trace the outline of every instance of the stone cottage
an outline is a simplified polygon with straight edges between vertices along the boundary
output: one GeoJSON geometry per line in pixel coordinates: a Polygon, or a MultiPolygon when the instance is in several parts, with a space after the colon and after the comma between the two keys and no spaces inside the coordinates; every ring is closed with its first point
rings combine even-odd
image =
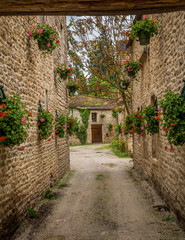
{"type": "MultiPolygon", "coordinates": [[[[112,109],[116,108],[117,106],[117,102],[113,99],[109,98],[97,97],[81,95],[77,95],[73,97],[72,97],[69,102],[69,107],[71,114],[72,112],[73,117],[77,117],[80,121],[82,124],[81,117],[78,109],[82,109],[86,108],[90,110],[89,125],[88,124],[87,135],[87,143],[106,143],[111,142],[113,137],[115,134],[114,132],[109,130],[109,126],[110,124],[114,125],[118,123],[118,117],[116,117],[116,118],[112,116],[112,109]]],[[[72,144],[80,144],[80,140],[76,137],[72,137],[70,140],[71,145],[72,144]]]]}
{"type": "Polygon", "coordinates": [[[32,112],[31,123],[31,127],[29,131],[29,135],[24,145],[25,147],[24,151],[19,151],[17,147],[11,148],[0,145],[0,239],[6,239],[7,236],[12,234],[26,215],[28,207],[34,208],[34,204],[41,199],[41,194],[54,184],[65,172],[69,170],[69,152],[67,139],[57,139],[50,141],[40,141],[38,135],[37,119],[38,115],[39,99],[43,108],[49,108],[54,115],[57,109],[58,113],[64,112],[68,113],[68,98],[65,84],[59,81],[54,74],[54,67],[56,63],[60,63],[66,59],[66,17],[58,17],[30,16],[24,17],[0,17],[0,86],[3,86],[7,97],[14,93],[19,93],[24,103],[26,103],[28,109],[32,112]],[[48,54],[44,58],[38,47],[37,41],[30,38],[28,32],[38,21],[41,25],[45,22],[55,26],[59,33],[60,47],[56,49],[52,55],[48,54]]]}
{"type": "MultiPolygon", "coordinates": [[[[159,19],[159,34],[152,38],[149,45],[145,46],[140,46],[136,40],[128,42],[128,47],[131,46],[133,59],[139,59],[143,64],[143,68],[138,75],[139,82],[134,82],[133,87],[133,111],[137,110],[143,103],[148,104],[153,104],[156,96],[159,100],[166,90],[168,89],[180,94],[184,85],[185,73],[185,12],[183,11],[172,13],[166,13],[157,15],[159,19]]],[[[185,181],[185,144],[181,147],[175,147],[174,151],[169,151],[169,146],[167,139],[164,135],[164,132],[160,129],[159,133],[153,136],[147,135],[141,138],[134,136],[133,153],[134,151],[134,167],[142,173],[144,177],[150,181],[164,198],[167,204],[176,214],[179,220],[185,221],[185,189],[184,185],[185,181]],[[168,146],[166,151],[165,146],[168,146]]]]}

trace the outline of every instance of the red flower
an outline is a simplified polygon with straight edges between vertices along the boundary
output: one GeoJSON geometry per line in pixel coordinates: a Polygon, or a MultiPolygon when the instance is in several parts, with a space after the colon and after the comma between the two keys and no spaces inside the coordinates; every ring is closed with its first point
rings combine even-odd
{"type": "Polygon", "coordinates": [[[0,139],[0,141],[2,141],[6,139],[6,137],[1,136],[0,139]]]}
{"type": "Polygon", "coordinates": [[[5,105],[1,105],[0,108],[5,108],[5,105]]]}
{"type": "Polygon", "coordinates": [[[169,130],[168,128],[165,129],[167,133],[169,130]]]}
{"type": "Polygon", "coordinates": [[[176,126],[176,124],[172,123],[173,124],[169,124],[172,126],[176,126]]]}
{"type": "Polygon", "coordinates": [[[37,123],[37,126],[41,125],[39,124],[41,123],[37,123]]]}
{"type": "Polygon", "coordinates": [[[128,31],[124,34],[128,35],[129,32],[128,31]]]}
{"type": "Polygon", "coordinates": [[[161,112],[158,112],[158,115],[161,115],[161,112]]]}
{"type": "Polygon", "coordinates": [[[71,125],[72,128],[74,125],[71,125]]]}
{"type": "Polygon", "coordinates": [[[8,116],[11,112],[10,109],[7,113],[8,116]]]}
{"type": "Polygon", "coordinates": [[[165,150],[167,150],[167,146],[165,146],[165,150]]]}
{"type": "Polygon", "coordinates": [[[56,43],[59,43],[60,42],[57,38],[56,41],[56,43]]]}
{"type": "Polygon", "coordinates": [[[138,119],[140,116],[141,115],[137,115],[138,119]]]}
{"type": "Polygon", "coordinates": [[[143,64],[141,64],[141,67],[143,67],[143,64]]]}
{"type": "Polygon", "coordinates": [[[46,141],[51,141],[51,138],[50,138],[46,141]]]}
{"type": "Polygon", "coordinates": [[[126,60],[126,62],[129,62],[129,60],[126,60]]]}
{"type": "Polygon", "coordinates": [[[174,150],[172,146],[170,149],[170,153],[171,152],[174,150]]]}
{"type": "Polygon", "coordinates": [[[6,114],[1,112],[0,113],[0,117],[5,118],[6,116],[6,114]]]}

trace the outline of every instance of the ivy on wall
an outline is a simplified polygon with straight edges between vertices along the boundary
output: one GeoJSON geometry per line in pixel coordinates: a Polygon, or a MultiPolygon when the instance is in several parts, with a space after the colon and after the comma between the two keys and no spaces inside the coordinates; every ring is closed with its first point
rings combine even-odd
{"type": "Polygon", "coordinates": [[[78,110],[80,114],[82,121],[83,125],[81,125],[78,133],[77,134],[78,139],[80,140],[81,144],[86,144],[87,138],[87,130],[89,123],[90,110],[86,108],[82,108],[78,110]]]}

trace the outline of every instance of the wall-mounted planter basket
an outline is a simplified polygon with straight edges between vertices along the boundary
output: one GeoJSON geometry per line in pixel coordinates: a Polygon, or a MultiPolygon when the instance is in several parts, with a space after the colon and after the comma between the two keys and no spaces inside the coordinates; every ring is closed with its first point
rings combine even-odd
{"type": "Polygon", "coordinates": [[[146,45],[150,44],[150,34],[149,33],[144,31],[140,31],[140,33],[138,34],[140,45],[146,45]]]}

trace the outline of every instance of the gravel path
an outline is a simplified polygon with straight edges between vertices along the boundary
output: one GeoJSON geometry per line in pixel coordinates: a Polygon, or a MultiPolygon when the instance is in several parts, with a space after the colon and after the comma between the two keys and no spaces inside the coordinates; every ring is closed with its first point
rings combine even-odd
{"type": "Polygon", "coordinates": [[[153,208],[153,205],[163,204],[152,189],[148,186],[146,182],[142,181],[138,178],[133,176],[131,169],[133,165],[131,159],[123,158],[119,158],[113,155],[110,150],[100,150],[99,148],[106,145],[90,145],[71,148],[71,169],[76,170],[70,181],[70,186],[61,190],[62,194],[55,200],[55,203],[50,213],[47,217],[43,219],[39,226],[33,226],[31,234],[29,228],[24,231],[16,240],[94,240],[185,240],[185,236],[174,221],[161,221],[170,214],[164,211],[160,212],[153,208]]]}

